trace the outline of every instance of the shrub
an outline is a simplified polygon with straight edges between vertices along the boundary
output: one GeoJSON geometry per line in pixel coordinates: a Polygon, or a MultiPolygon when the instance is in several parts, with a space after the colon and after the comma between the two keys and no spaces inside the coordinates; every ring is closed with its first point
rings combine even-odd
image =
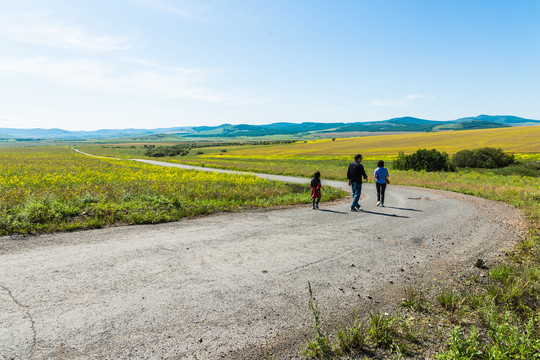
{"type": "Polygon", "coordinates": [[[452,157],[453,164],[456,166],[461,167],[476,167],[477,162],[475,158],[474,154],[472,150],[462,150],[458,152],[452,157]]]}
{"type": "Polygon", "coordinates": [[[187,155],[192,147],[190,144],[178,144],[171,146],[160,146],[156,148],[154,145],[143,145],[147,149],[145,152],[145,156],[153,157],[178,156],[178,155],[183,156],[187,155]]]}
{"type": "Polygon", "coordinates": [[[165,152],[163,151],[156,151],[152,153],[145,153],[146,156],[158,157],[162,157],[166,156],[165,152]]]}
{"type": "Polygon", "coordinates": [[[515,160],[513,155],[504,153],[499,147],[498,149],[487,147],[471,150],[463,150],[456,153],[452,159],[454,165],[460,167],[485,168],[502,168],[514,163],[515,160]]]}
{"type": "Polygon", "coordinates": [[[464,335],[460,327],[454,327],[450,334],[451,338],[448,344],[448,348],[445,352],[436,354],[436,358],[439,360],[460,360],[479,359],[482,354],[481,348],[482,348],[481,344],[479,340],[479,334],[473,326],[468,337],[464,335]]]}
{"type": "Polygon", "coordinates": [[[302,353],[308,358],[319,358],[326,359],[331,357],[332,353],[332,344],[328,335],[326,335],[322,329],[322,321],[319,308],[314,299],[310,282],[308,282],[309,300],[309,308],[312,315],[312,322],[311,326],[314,331],[314,336],[313,340],[310,340],[302,353]]]}
{"type": "Polygon", "coordinates": [[[413,288],[411,285],[404,288],[404,297],[401,306],[408,308],[414,311],[424,311],[427,306],[427,300],[422,292],[413,288]]]}
{"type": "Polygon", "coordinates": [[[449,289],[441,289],[440,293],[438,294],[437,299],[440,305],[445,309],[452,312],[458,309],[462,304],[464,300],[460,295],[453,287],[449,289]]]}
{"type": "Polygon", "coordinates": [[[385,314],[378,312],[376,313],[370,314],[370,319],[368,323],[367,331],[371,339],[376,346],[384,348],[389,348],[392,343],[393,339],[392,334],[395,328],[393,318],[385,314]]]}
{"type": "Polygon", "coordinates": [[[356,321],[352,327],[341,329],[337,332],[337,337],[339,349],[348,354],[352,354],[354,350],[355,351],[361,350],[366,342],[367,338],[367,334],[363,324],[356,321]]]}
{"type": "Polygon", "coordinates": [[[454,168],[452,164],[449,160],[448,154],[444,152],[440,152],[435,149],[430,150],[424,149],[419,149],[414,154],[406,155],[401,151],[400,151],[397,158],[393,161],[393,168],[397,170],[413,170],[418,171],[422,170],[429,171],[454,171],[454,168]]]}

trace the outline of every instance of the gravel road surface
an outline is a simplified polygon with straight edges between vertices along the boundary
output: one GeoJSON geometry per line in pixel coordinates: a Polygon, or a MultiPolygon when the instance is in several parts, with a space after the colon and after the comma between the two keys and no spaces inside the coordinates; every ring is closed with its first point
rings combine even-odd
{"type": "MultiPolygon", "coordinates": [[[[476,258],[486,259],[488,266],[522,235],[524,219],[519,211],[507,205],[460,194],[417,188],[389,186],[385,208],[377,207],[373,184],[364,184],[361,212],[349,212],[349,199],[331,203],[323,202],[319,211],[304,206],[221,214],[159,225],[130,226],[25,237],[0,237],[0,359],[221,359],[261,358],[267,346],[277,359],[294,358],[309,331],[310,319],[307,286],[310,282],[324,318],[335,323],[357,308],[361,314],[395,304],[405,284],[429,285],[434,278],[470,269],[476,258]]],[[[344,183],[323,181],[323,185],[346,187],[344,183]]]]}

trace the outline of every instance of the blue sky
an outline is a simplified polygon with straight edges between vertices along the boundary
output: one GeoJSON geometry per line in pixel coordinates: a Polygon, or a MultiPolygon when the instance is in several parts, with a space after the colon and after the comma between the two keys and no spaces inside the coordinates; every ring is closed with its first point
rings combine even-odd
{"type": "Polygon", "coordinates": [[[435,120],[448,120],[481,114],[518,116],[540,120],[540,0],[421,0],[339,1],[131,0],[92,1],[64,0],[0,0],[0,127],[40,128],[60,128],[72,130],[92,130],[106,128],[140,128],[232,124],[265,124],[275,122],[349,122],[383,120],[395,117],[412,116],[435,120]]]}

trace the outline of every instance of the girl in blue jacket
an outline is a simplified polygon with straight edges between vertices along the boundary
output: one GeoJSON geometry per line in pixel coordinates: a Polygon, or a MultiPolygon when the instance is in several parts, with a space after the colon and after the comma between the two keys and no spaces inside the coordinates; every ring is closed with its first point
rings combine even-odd
{"type": "Polygon", "coordinates": [[[377,206],[385,207],[384,202],[385,192],[386,186],[389,181],[388,179],[389,175],[388,170],[384,166],[384,161],[379,160],[376,168],[374,172],[374,176],[376,180],[377,200],[377,206]]]}

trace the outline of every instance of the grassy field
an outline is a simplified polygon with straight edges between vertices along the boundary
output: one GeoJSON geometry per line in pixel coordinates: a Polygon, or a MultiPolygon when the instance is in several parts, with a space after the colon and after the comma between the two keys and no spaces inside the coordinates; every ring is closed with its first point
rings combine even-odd
{"type": "MultiPolygon", "coordinates": [[[[173,221],[182,218],[223,211],[229,211],[245,207],[257,207],[310,202],[308,186],[290,185],[265,180],[255,177],[192,171],[170,168],[165,168],[132,162],[92,158],[78,154],[65,147],[32,148],[0,149],[0,235],[101,227],[110,224],[134,224],[173,221]]],[[[325,200],[331,200],[343,196],[344,192],[332,188],[324,192],[325,200]]]]}
{"type": "Polygon", "coordinates": [[[421,148],[435,149],[451,154],[464,149],[478,148],[488,146],[502,149],[507,152],[516,153],[540,153],[540,126],[532,126],[530,127],[522,127],[476,130],[405,134],[336,139],[332,142],[332,139],[302,142],[289,145],[274,146],[270,149],[248,149],[241,151],[236,151],[231,155],[245,157],[292,155],[297,156],[352,156],[356,153],[360,153],[367,157],[395,156],[399,150],[403,151],[407,154],[412,153],[421,148]]]}

